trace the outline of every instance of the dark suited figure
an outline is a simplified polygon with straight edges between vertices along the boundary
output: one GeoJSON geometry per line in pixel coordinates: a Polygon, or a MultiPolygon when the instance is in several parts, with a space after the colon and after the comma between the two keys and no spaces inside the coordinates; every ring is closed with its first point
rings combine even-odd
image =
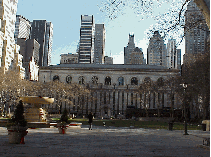
{"type": "Polygon", "coordinates": [[[92,128],[93,116],[91,112],[90,112],[88,116],[89,122],[88,120],[89,126],[89,131],[91,129],[92,131],[92,128]]]}

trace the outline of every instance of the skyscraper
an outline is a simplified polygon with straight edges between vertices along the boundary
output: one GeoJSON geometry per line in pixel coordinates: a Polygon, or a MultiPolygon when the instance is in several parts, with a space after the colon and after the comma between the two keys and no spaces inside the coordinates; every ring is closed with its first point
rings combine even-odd
{"type": "Polygon", "coordinates": [[[29,20],[24,17],[20,15],[16,15],[15,30],[15,41],[17,44],[17,38],[23,38],[28,39],[30,38],[31,24],[29,20]]]}
{"type": "Polygon", "coordinates": [[[155,31],[153,37],[150,38],[148,47],[147,52],[147,64],[152,65],[160,65],[166,67],[166,48],[164,44],[163,38],[161,36],[158,31],[155,31]]]}
{"type": "Polygon", "coordinates": [[[185,48],[184,63],[194,60],[195,57],[197,57],[197,54],[204,54],[206,51],[207,40],[209,35],[209,30],[206,23],[205,19],[203,15],[197,6],[193,1],[190,1],[187,7],[187,9],[185,13],[185,36],[185,48]]]}
{"type": "Polygon", "coordinates": [[[52,50],[53,36],[53,24],[51,22],[47,22],[46,25],[46,26],[45,41],[46,39],[45,43],[44,52],[44,66],[49,66],[51,62],[51,54],[52,50]]]}
{"type": "Polygon", "coordinates": [[[80,37],[79,54],[79,63],[93,63],[94,57],[94,18],[92,14],[91,16],[85,15],[81,15],[81,20],[80,37]]]}
{"type": "Polygon", "coordinates": [[[133,35],[129,34],[129,41],[127,46],[125,47],[124,48],[124,64],[130,64],[131,62],[131,53],[135,48],[134,37],[134,33],[133,35]]]}
{"type": "MultiPolygon", "coordinates": [[[[11,65],[14,59],[14,53],[17,53],[19,56],[18,52],[18,48],[19,49],[17,45],[15,45],[14,34],[15,30],[15,26],[17,7],[17,0],[12,0],[8,1],[4,0],[5,1],[0,1],[0,12],[1,26],[1,30],[3,33],[2,35],[4,39],[3,44],[3,48],[1,62],[1,68],[3,71],[4,72],[9,70],[9,67],[11,67],[11,65]]],[[[24,70],[21,66],[20,68],[19,68],[21,72],[24,70]]],[[[18,64],[14,64],[12,65],[16,65],[20,66],[18,64]]],[[[18,57],[21,58],[21,57],[22,56],[18,57]]]]}
{"type": "Polygon", "coordinates": [[[104,59],[105,43],[105,31],[104,24],[95,24],[95,31],[94,46],[94,63],[97,64],[102,64],[104,63],[104,59]]]}
{"type": "Polygon", "coordinates": [[[53,30],[53,26],[51,22],[47,22],[46,20],[33,20],[32,26],[31,29],[31,39],[36,39],[40,45],[39,54],[39,61],[38,65],[41,66],[48,66],[50,63],[51,54],[52,48],[52,44],[53,30]]]}

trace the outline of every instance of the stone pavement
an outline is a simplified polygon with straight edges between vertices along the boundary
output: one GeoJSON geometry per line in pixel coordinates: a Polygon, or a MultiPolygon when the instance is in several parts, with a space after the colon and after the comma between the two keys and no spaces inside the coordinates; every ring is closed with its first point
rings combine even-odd
{"type": "Polygon", "coordinates": [[[136,129],[94,126],[93,125],[93,130],[89,130],[87,126],[82,126],[81,129],[68,128],[66,134],[58,134],[58,129],[53,127],[49,128],[28,129],[28,133],[25,137],[25,144],[8,144],[8,133],[6,127],[0,127],[0,156],[11,157],[26,157],[49,156],[65,156],[88,157],[101,157],[105,156],[114,157],[119,156],[158,157],[164,156],[179,157],[206,157],[210,156],[210,150],[198,146],[202,144],[203,137],[210,137],[210,132],[206,131],[207,132],[196,130],[192,131],[188,130],[189,135],[183,135],[184,131],[178,130],[171,131],[160,129],[161,130],[149,129],[141,129],[143,128],[136,129]]]}

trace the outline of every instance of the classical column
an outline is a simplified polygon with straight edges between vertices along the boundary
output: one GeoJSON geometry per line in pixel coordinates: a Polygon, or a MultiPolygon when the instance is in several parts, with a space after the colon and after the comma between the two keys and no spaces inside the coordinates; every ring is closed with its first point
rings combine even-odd
{"type": "Polygon", "coordinates": [[[100,114],[100,92],[98,90],[97,95],[97,108],[96,113],[99,118],[100,114]]]}
{"type": "Polygon", "coordinates": [[[167,107],[167,103],[168,99],[167,93],[164,93],[164,107],[167,107]]]}
{"type": "Polygon", "coordinates": [[[110,92],[110,102],[111,112],[112,117],[113,115],[113,92],[110,92]]]}
{"type": "Polygon", "coordinates": [[[78,96],[76,94],[75,99],[75,111],[79,111],[77,110],[78,106],[78,96]]]}
{"type": "Polygon", "coordinates": [[[140,108],[140,102],[141,100],[140,99],[140,95],[141,94],[137,93],[137,108],[140,108]]]}
{"type": "Polygon", "coordinates": [[[88,101],[88,106],[87,111],[88,109],[88,115],[90,111],[91,112],[92,103],[91,100],[92,96],[90,92],[88,95],[87,93],[87,100],[85,101],[88,101]]]}
{"type": "Polygon", "coordinates": [[[95,91],[93,94],[93,100],[90,102],[92,102],[91,107],[92,105],[92,111],[95,112],[95,108],[97,97],[97,95],[95,91]]]}
{"type": "Polygon", "coordinates": [[[124,116],[126,114],[127,104],[127,92],[124,92],[124,97],[123,110],[124,116]]]}
{"type": "Polygon", "coordinates": [[[155,92],[155,109],[159,108],[158,107],[158,94],[159,93],[155,92]]]}
{"type": "Polygon", "coordinates": [[[128,92],[128,106],[132,105],[131,104],[131,92],[128,92]]]}
{"type": "Polygon", "coordinates": [[[118,108],[118,103],[119,105],[118,98],[118,91],[115,91],[115,113],[118,114],[117,112],[118,108]]]}
{"type": "Polygon", "coordinates": [[[122,104],[123,106],[122,101],[122,91],[120,91],[119,96],[119,113],[122,114],[122,104]]]}

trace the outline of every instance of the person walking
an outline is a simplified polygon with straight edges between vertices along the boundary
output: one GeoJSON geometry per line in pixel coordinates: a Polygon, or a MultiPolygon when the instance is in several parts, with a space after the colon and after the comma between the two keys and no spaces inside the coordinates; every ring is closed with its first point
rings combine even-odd
{"type": "Polygon", "coordinates": [[[90,112],[88,116],[89,122],[88,120],[89,126],[89,131],[91,129],[92,131],[92,127],[93,117],[92,112],[90,112]]]}

